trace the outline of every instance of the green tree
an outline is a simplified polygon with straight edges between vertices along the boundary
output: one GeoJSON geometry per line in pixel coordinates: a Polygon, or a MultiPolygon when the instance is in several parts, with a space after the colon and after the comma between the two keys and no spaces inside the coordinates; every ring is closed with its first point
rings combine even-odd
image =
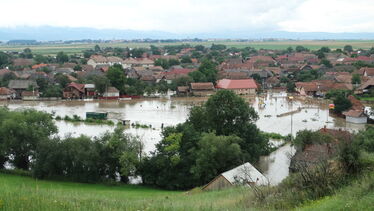
{"type": "Polygon", "coordinates": [[[170,66],[168,60],[164,59],[156,59],[154,63],[155,66],[160,66],[164,69],[168,69],[170,66]]]}
{"type": "Polygon", "coordinates": [[[306,146],[312,144],[319,144],[328,143],[332,141],[333,139],[330,135],[319,132],[321,131],[302,130],[298,132],[297,133],[297,134],[294,140],[293,139],[293,143],[299,150],[303,150],[305,147],[306,146]]]}
{"type": "Polygon", "coordinates": [[[62,73],[57,73],[54,77],[55,82],[59,84],[62,88],[64,88],[71,82],[66,75],[60,74],[62,73]]]}
{"type": "Polygon", "coordinates": [[[49,61],[48,57],[46,57],[40,54],[38,54],[34,56],[34,60],[36,64],[46,63],[50,62],[49,61]]]}
{"type": "Polygon", "coordinates": [[[291,81],[289,81],[286,86],[287,86],[287,92],[293,93],[294,91],[295,93],[295,87],[296,89],[295,83],[291,81]]]}
{"type": "Polygon", "coordinates": [[[36,79],[36,82],[39,88],[39,91],[44,92],[48,86],[49,85],[49,81],[48,79],[43,77],[40,77],[36,79]]]}
{"type": "Polygon", "coordinates": [[[331,52],[331,49],[329,47],[323,46],[325,47],[320,47],[322,48],[318,51],[324,52],[322,53],[327,53],[331,52]]]}
{"type": "Polygon", "coordinates": [[[11,113],[9,118],[5,119],[2,123],[0,127],[0,133],[2,134],[0,138],[5,145],[6,150],[8,155],[14,157],[10,161],[15,167],[20,169],[29,170],[30,166],[30,159],[33,155],[39,143],[49,139],[49,137],[57,132],[57,128],[54,124],[50,115],[46,113],[33,110],[25,110],[11,113]]]}
{"type": "Polygon", "coordinates": [[[11,60],[10,62],[10,56],[7,54],[1,51],[0,52],[0,67],[4,67],[9,64],[10,64],[11,60]]]}
{"type": "Polygon", "coordinates": [[[191,58],[188,56],[183,56],[181,59],[181,63],[192,63],[191,58]]]}
{"type": "Polygon", "coordinates": [[[101,49],[99,45],[95,45],[94,47],[94,51],[98,53],[101,52],[101,49]]]}
{"type": "Polygon", "coordinates": [[[300,45],[298,45],[298,47],[297,45],[295,49],[296,51],[297,52],[301,52],[308,51],[310,50],[300,45]]]}
{"type": "Polygon", "coordinates": [[[180,64],[179,60],[175,59],[170,59],[169,58],[168,63],[170,67],[175,65],[179,65],[180,64]]]}
{"type": "Polygon", "coordinates": [[[217,66],[213,61],[206,59],[205,60],[204,59],[198,69],[198,71],[199,71],[205,75],[207,81],[215,84],[217,79],[218,69],[217,71],[217,66]]]}
{"type": "Polygon", "coordinates": [[[194,176],[198,178],[198,180],[205,184],[221,173],[236,166],[242,162],[243,157],[243,153],[241,149],[240,144],[243,140],[236,136],[217,136],[213,133],[206,133],[208,134],[203,134],[198,144],[198,148],[195,153],[196,153],[196,163],[191,169],[194,176]]]}
{"type": "Polygon", "coordinates": [[[344,47],[344,51],[346,52],[350,52],[349,53],[353,51],[353,47],[350,45],[345,45],[344,47]]]}
{"type": "Polygon", "coordinates": [[[258,119],[258,116],[253,107],[249,107],[247,103],[239,96],[235,95],[232,91],[224,90],[219,90],[216,94],[211,96],[205,104],[207,117],[210,126],[212,130],[216,131],[216,135],[228,135],[237,134],[243,131],[243,127],[247,126],[247,123],[252,123],[258,119]]]}
{"type": "Polygon", "coordinates": [[[20,55],[21,58],[32,59],[33,57],[33,56],[32,52],[30,48],[27,48],[23,50],[23,51],[20,55]]]}
{"type": "Polygon", "coordinates": [[[69,61],[69,56],[63,52],[61,51],[62,52],[58,52],[56,57],[56,61],[59,63],[61,63],[61,64],[69,61]]]}
{"type": "Polygon", "coordinates": [[[325,65],[327,68],[332,68],[333,66],[330,61],[326,59],[322,59],[321,62],[321,64],[325,65]]]}
{"type": "Polygon", "coordinates": [[[61,86],[57,85],[48,85],[45,89],[42,94],[43,97],[62,97],[62,90],[61,86]]]}
{"type": "Polygon", "coordinates": [[[352,74],[352,76],[351,83],[355,85],[357,84],[361,84],[361,79],[359,74],[352,74]]]}
{"type": "Polygon", "coordinates": [[[202,45],[196,45],[195,48],[196,51],[199,51],[204,52],[205,51],[205,47],[202,45]]]}
{"type": "Polygon", "coordinates": [[[110,85],[110,81],[107,77],[103,76],[95,76],[93,80],[95,85],[95,87],[97,91],[99,94],[103,94],[110,85]]]}
{"type": "Polygon", "coordinates": [[[74,66],[73,70],[76,71],[82,71],[82,66],[78,64],[74,66]]]}
{"type": "Polygon", "coordinates": [[[120,92],[122,94],[126,93],[125,92],[125,83],[126,79],[125,76],[124,71],[121,65],[115,65],[110,67],[106,75],[110,82],[112,86],[116,87],[120,92]]]}
{"type": "Polygon", "coordinates": [[[207,80],[206,76],[201,72],[199,71],[195,71],[188,73],[189,77],[191,77],[194,82],[206,82],[207,80]]]}
{"type": "Polygon", "coordinates": [[[351,108],[352,107],[352,103],[343,95],[338,95],[333,101],[335,105],[334,111],[338,113],[342,113],[342,112],[347,110],[351,108]]]}

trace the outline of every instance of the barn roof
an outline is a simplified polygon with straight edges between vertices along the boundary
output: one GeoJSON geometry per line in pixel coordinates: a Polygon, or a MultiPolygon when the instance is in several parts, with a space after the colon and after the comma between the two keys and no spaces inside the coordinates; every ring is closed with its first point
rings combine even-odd
{"type": "Polygon", "coordinates": [[[248,162],[235,168],[220,174],[224,177],[232,184],[242,183],[249,182],[254,182],[259,185],[264,185],[268,184],[268,181],[266,177],[262,174],[253,166],[248,162]]]}

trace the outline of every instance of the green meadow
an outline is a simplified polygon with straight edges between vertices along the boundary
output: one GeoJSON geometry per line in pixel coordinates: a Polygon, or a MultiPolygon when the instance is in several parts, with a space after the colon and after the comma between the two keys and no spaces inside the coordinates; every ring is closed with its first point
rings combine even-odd
{"type": "MultiPolygon", "coordinates": [[[[0,174],[0,210],[36,210],[40,211],[61,210],[171,210],[272,210],[272,208],[261,204],[253,205],[254,198],[251,190],[247,188],[234,188],[221,191],[203,192],[197,189],[185,192],[161,190],[147,187],[131,185],[117,185],[89,184],[36,180],[30,177],[10,175],[11,174],[0,174]]],[[[372,173],[357,179],[350,185],[336,191],[336,194],[314,201],[310,201],[294,210],[305,210],[309,211],[316,210],[374,210],[374,174],[372,173]]]]}
{"type": "MultiPolygon", "coordinates": [[[[99,46],[102,47],[120,47],[122,48],[127,47],[131,48],[140,47],[149,47],[150,45],[161,46],[169,45],[190,44],[193,46],[200,44],[206,46],[210,46],[214,43],[215,44],[223,44],[229,47],[234,47],[238,48],[251,47],[258,49],[268,49],[281,50],[286,48],[291,47],[295,48],[296,46],[301,45],[310,49],[315,50],[325,46],[329,47],[333,49],[342,48],[346,45],[352,45],[354,49],[368,49],[374,46],[374,40],[311,40],[289,41],[258,41],[248,42],[250,41],[243,42],[223,40],[219,40],[217,41],[191,42],[155,43],[139,43],[135,42],[123,43],[100,43],[99,46]]],[[[97,44],[93,43],[94,44],[58,44],[26,45],[0,45],[0,51],[21,51],[25,48],[30,48],[34,53],[46,55],[55,55],[58,51],[63,51],[68,54],[81,54],[83,50],[92,49],[97,44]]]]}
{"type": "Polygon", "coordinates": [[[44,210],[48,211],[53,210],[240,210],[245,209],[240,202],[249,190],[239,189],[231,189],[223,191],[211,192],[202,192],[198,191],[184,192],[160,190],[146,187],[131,185],[115,185],[91,184],[86,184],[66,182],[44,181],[34,179],[29,177],[0,174],[0,210],[36,210],[40,211],[44,210]]]}

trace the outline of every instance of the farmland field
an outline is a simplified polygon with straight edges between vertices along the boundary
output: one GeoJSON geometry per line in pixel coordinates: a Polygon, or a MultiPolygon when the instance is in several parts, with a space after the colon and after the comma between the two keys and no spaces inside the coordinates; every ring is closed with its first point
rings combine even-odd
{"type": "MultiPolygon", "coordinates": [[[[243,48],[248,46],[253,47],[257,49],[277,49],[275,50],[284,49],[291,47],[295,48],[298,44],[313,50],[321,48],[322,46],[326,46],[334,49],[338,48],[342,48],[346,45],[352,45],[356,49],[362,48],[363,49],[368,49],[374,46],[374,40],[333,40],[319,41],[315,40],[291,41],[258,41],[250,42],[248,41],[244,42],[221,40],[216,41],[192,42],[155,43],[140,43],[136,42],[122,43],[99,43],[99,47],[127,47],[131,48],[140,47],[148,47],[151,45],[161,46],[170,45],[187,44],[191,44],[192,46],[200,44],[206,46],[211,46],[213,43],[218,44],[223,44],[228,47],[232,47],[243,48]]],[[[0,45],[0,51],[21,51],[25,48],[30,48],[34,53],[46,55],[54,55],[58,53],[56,52],[63,51],[69,54],[81,54],[83,50],[92,49],[96,44],[83,43],[81,44],[52,44],[30,45],[0,45]]]]}

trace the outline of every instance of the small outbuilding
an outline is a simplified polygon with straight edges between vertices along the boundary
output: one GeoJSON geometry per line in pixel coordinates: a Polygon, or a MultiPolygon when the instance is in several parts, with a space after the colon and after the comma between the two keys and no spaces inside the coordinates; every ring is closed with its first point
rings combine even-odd
{"type": "Polygon", "coordinates": [[[195,96],[208,96],[214,94],[215,91],[214,86],[212,82],[205,82],[203,83],[190,83],[190,92],[195,96]]]}
{"type": "Polygon", "coordinates": [[[247,186],[252,185],[268,185],[269,183],[266,177],[262,174],[252,165],[248,162],[235,168],[225,172],[221,174],[215,178],[202,188],[202,190],[218,190],[227,188],[231,187],[235,185],[243,185],[247,186]]]}
{"type": "Polygon", "coordinates": [[[343,116],[344,114],[346,118],[346,122],[360,124],[366,124],[367,122],[367,116],[365,115],[363,110],[350,110],[346,112],[343,112],[343,116]]]}

